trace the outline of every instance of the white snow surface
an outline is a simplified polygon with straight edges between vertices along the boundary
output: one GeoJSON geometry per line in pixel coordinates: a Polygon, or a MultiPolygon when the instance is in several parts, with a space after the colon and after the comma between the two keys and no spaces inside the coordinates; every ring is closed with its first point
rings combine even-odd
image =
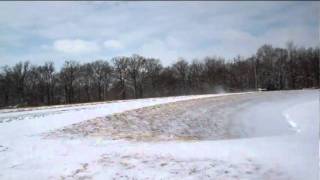
{"type": "MultiPolygon", "coordinates": [[[[201,141],[136,142],[121,140],[104,140],[100,138],[50,139],[44,139],[41,134],[79,122],[116,113],[143,107],[179,101],[218,96],[232,95],[234,94],[225,94],[186,96],[132,100],[72,106],[59,106],[29,109],[21,111],[5,110],[0,110],[0,179],[81,179],[74,175],[82,173],[84,179],[87,175],[95,179],[107,179],[115,172],[126,171],[126,174],[142,179],[146,177],[153,179],[173,179],[164,172],[150,169],[139,162],[139,158],[148,161],[160,161],[162,157],[170,157],[181,160],[196,161],[194,169],[202,165],[200,160],[213,159],[217,161],[240,163],[252,158],[264,166],[283,170],[292,179],[302,179],[317,180],[319,171],[319,90],[301,90],[282,98],[282,94],[287,92],[280,92],[271,99],[263,100],[253,103],[248,103],[240,112],[233,114],[234,124],[234,132],[240,134],[241,138],[229,140],[201,141]],[[125,169],[121,170],[120,165],[116,165],[106,170],[94,162],[101,160],[101,156],[112,161],[124,161],[123,156],[130,156],[129,161],[133,161],[145,169],[141,171],[130,171],[125,169]]],[[[189,179],[201,179],[203,178],[190,175],[189,179]]],[[[175,176],[175,180],[183,177],[175,176]]],[[[174,169],[178,167],[168,166],[174,169]]],[[[167,163],[173,161],[169,159],[167,163]]]]}

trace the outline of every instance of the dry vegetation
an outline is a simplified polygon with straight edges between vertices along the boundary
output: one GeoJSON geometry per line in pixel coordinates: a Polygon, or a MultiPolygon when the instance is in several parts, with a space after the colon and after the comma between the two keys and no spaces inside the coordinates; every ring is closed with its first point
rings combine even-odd
{"type": "Polygon", "coordinates": [[[190,100],[166,104],[142,108],[108,116],[94,119],[72,125],[50,133],[48,136],[71,137],[85,136],[98,137],[102,137],[106,139],[123,139],[140,141],[185,140],[208,140],[232,138],[232,136],[228,130],[230,119],[229,115],[240,107],[242,103],[260,95],[238,95],[218,97],[200,99],[196,100],[190,100]],[[235,106],[232,104],[238,104],[235,106]]]}

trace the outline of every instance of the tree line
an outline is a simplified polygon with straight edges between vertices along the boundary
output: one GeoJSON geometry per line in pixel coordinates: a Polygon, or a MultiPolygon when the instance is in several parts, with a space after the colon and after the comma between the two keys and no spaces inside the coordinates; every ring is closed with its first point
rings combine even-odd
{"type": "Polygon", "coordinates": [[[220,91],[234,92],[262,88],[270,90],[276,90],[310,88],[319,88],[319,47],[301,48],[296,47],[290,42],[286,48],[279,48],[268,45],[261,46],[254,55],[248,58],[237,57],[228,61],[220,57],[208,57],[201,59],[194,59],[191,63],[180,57],[175,64],[165,67],[161,64],[159,59],[143,57],[135,54],[129,57],[122,56],[113,58],[109,61],[101,60],[81,64],[76,61],[66,61],[61,69],[56,70],[53,62],[47,62],[42,65],[32,65],[27,61],[18,63],[13,66],[5,66],[0,69],[0,107],[17,106],[28,106],[62,104],[136,98],[155,97],[193,94],[216,93],[220,91]]]}

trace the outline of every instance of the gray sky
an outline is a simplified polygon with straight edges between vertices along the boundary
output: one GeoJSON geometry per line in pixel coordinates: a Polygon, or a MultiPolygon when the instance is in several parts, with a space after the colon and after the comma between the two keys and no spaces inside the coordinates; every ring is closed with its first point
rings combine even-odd
{"type": "Polygon", "coordinates": [[[36,64],[41,64],[45,61],[51,60],[60,66],[64,60],[78,60],[82,62],[92,61],[98,59],[109,59],[114,56],[129,55],[136,53],[144,56],[160,58],[164,64],[168,65],[176,61],[179,56],[190,60],[207,56],[219,56],[230,58],[240,55],[247,57],[255,53],[257,48],[266,43],[276,46],[285,47],[286,42],[292,40],[298,46],[316,46],[319,42],[319,2],[0,2],[0,65],[13,64],[19,61],[28,60],[36,64]]]}

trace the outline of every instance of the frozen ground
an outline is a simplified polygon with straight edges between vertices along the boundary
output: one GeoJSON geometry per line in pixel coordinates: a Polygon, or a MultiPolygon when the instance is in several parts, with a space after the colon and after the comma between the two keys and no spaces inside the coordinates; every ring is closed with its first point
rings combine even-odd
{"type": "Polygon", "coordinates": [[[312,179],[318,179],[319,165],[319,137],[319,95],[317,90],[304,90],[302,91],[265,92],[237,94],[228,94],[145,99],[69,106],[61,106],[15,110],[0,110],[0,179],[312,179]]]}

